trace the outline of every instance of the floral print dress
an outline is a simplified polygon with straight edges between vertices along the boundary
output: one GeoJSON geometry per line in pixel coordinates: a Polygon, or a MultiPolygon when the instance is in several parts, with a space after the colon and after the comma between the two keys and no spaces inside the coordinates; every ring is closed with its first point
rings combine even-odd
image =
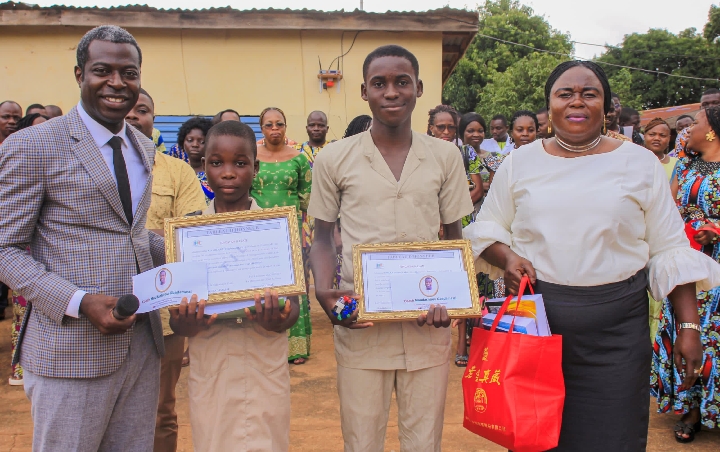
{"type": "MultiPolygon", "coordinates": [[[[469,187],[473,183],[471,175],[481,175],[481,160],[472,146],[468,145],[463,145],[460,149],[463,159],[469,187]]],[[[462,218],[462,226],[463,228],[475,221],[475,211],[473,213],[462,218]]]]}
{"type": "MultiPolygon", "coordinates": [[[[716,287],[708,291],[697,293],[697,303],[701,326],[701,341],[703,348],[703,359],[700,376],[696,384],[688,390],[681,392],[678,389],[682,381],[681,370],[675,367],[673,359],[673,346],[677,336],[679,326],[675,322],[672,306],[667,300],[664,301],[653,346],[653,369],[651,375],[651,394],[658,399],[658,411],[664,413],[672,411],[676,414],[684,414],[695,408],[700,408],[702,424],[708,428],[720,427],[720,287],[716,287]]],[[[700,169],[696,158],[682,158],[677,163],[676,170],[679,186],[676,202],[683,220],[696,230],[705,224],[716,223],[720,220],[720,170],[708,173],[700,169]]],[[[720,244],[714,243],[701,247],[701,252],[720,262],[720,244]]]]}
{"type": "MultiPolygon", "coordinates": [[[[11,329],[11,356],[14,356],[18,343],[19,335],[25,315],[27,304],[25,299],[14,291],[12,291],[12,299],[13,313],[11,329]]],[[[11,379],[19,381],[23,379],[23,370],[19,362],[11,365],[11,379]]]]}
{"type": "MultiPolygon", "coordinates": [[[[251,194],[261,208],[292,206],[297,208],[299,230],[302,230],[302,213],[307,211],[312,181],[312,171],[307,158],[304,154],[298,154],[297,156],[287,161],[275,163],[261,162],[259,171],[253,182],[251,194]]],[[[289,360],[300,358],[308,358],[310,353],[310,343],[312,331],[309,312],[309,304],[307,295],[302,295],[300,305],[300,313],[297,323],[288,331],[289,341],[289,360]]]]}

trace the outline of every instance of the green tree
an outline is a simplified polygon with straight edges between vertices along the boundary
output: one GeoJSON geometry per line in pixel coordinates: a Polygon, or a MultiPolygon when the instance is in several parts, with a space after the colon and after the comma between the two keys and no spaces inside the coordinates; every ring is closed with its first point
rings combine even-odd
{"type": "Polygon", "coordinates": [[[720,36],[720,7],[711,4],[711,6],[708,17],[708,22],[705,26],[703,31],[703,35],[705,39],[711,42],[715,41],[718,36],[720,36]]]}
{"type": "Polygon", "coordinates": [[[561,62],[568,59],[549,54],[537,52],[522,58],[503,72],[494,71],[489,82],[482,91],[476,111],[487,118],[497,114],[502,114],[509,118],[516,111],[521,109],[535,111],[545,105],[544,89],[547,78],[554,68],[561,62]]]}
{"type": "MultiPolygon", "coordinates": [[[[704,31],[704,36],[699,34],[692,28],[675,35],[666,30],[652,29],[646,33],[626,35],[620,47],[608,48],[607,52],[598,58],[597,62],[652,70],[674,75],[714,79],[715,81],[695,80],[633,70],[628,93],[632,103],[639,94],[642,107],[648,109],[699,102],[702,92],[709,87],[720,87],[720,82],[716,81],[720,74],[720,45],[714,42],[719,29],[720,13],[715,6],[710,11],[710,20],[704,31]]],[[[611,80],[624,80],[619,74],[623,69],[617,66],[603,65],[611,80]]],[[[621,96],[622,105],[627,104],[626,99],[621,96]]],[[[614,90],[619,89],[613,85],[614,90]]]]}
{"type": "Polygon", "coordinates": [[[632,88],[633,74],[628,68],[623,68],[612,77],[609,80],[612,91],[620,97],[623,107],[628,107],[636,109],[642,109],[642,96],[633,93],[632,88]]]}
{"type": "MultiPolygon", "coordinates": [[[[565,54],[572,53],[573,47],[568,36],[552,28],[544,17],[535,15],[532,9],[521,4],[516,0],[486,0],[484,5],[478,7],[479,19],[479,30],[468,49],[444,87],[443,96],[445,102],[450,104],[460,111],[464,112],[476,110],[482,94],[488,84],[495,80],[505,80],[497,74],[503,73],[524,59],[539,53],[532,48],[565,54]],[[527,47],[502,42],[496,39],[523,44],[527,47]]],[[[496,91],[501,92],[501,88],[497,86],[496,91]]],[[[517,109],[515,105],[509,109],[517,109]]]]}

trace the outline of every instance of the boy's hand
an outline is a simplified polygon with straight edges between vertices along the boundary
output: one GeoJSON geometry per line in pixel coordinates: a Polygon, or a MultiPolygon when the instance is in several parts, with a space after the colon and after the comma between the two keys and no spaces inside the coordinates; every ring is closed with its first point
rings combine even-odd
{"type": "Polygon", "coordinates": [[[292,304],[289,298],[283,308],[279,307],[278,291],[274,290],[266,289],[264,296],[264,305],[261,301],[261,293],[256,293],[254,297],[255,303],[255,313],[253,314],[249,308],[245,308],[245,313],[248,319],[256,322],[261,326],[268,331],[276,332],[280,333],[286,330],[285,324],[292,311],[292,304]]]}
{"type": "Polygon", "coordinates": [[[345,291],[332,289],[324,290],[316,288],[316,297],[322,307],[334,325],[339,325],[351,329],[358,329],[367,328],[373,326],[373,323],[369,322],[358,323],[357,320],[359,308],[354,311],[351,316],[341,321],[337,319],[332,312],[334,306],[338,299],[346,295],[357,299],[359,297],[351,291],[345,291]]]}
{"type": "Polygon", "coordinates": [[[170,316],[170,326],[174,333],[187,337],[192,337],[196,335],[201,331],[206,329],[214,323],[218,314],[214,314],[206,319],[204,315],[204,308],[206,304],[206,300],[202,299],[198,302],[197,295],[193,294],[189,303],[186,296],[183,298],[179,307],[173,307],[169,308],[170,316]]]}
{"type": "Polygon", "coordinates": [[[446,307],[441,305],[440,306],[430,305],[428,312],[418,315],[417,322],[419,326],[429,325],[438,328],[446,328],[450,326],[451,320],[448,315],[446,307]]]}

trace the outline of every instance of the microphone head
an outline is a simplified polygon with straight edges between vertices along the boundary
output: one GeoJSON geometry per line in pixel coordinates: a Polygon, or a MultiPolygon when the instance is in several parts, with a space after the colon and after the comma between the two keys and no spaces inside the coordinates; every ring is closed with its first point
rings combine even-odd
{"type": "Polygon", "coordinates": [[[139,306],[139,299],[135,295],[131,294],[120,296],[116,304],[115,310],[117,313],[119,315],[126,318],[131,316],[138,310],[139,306]]]}

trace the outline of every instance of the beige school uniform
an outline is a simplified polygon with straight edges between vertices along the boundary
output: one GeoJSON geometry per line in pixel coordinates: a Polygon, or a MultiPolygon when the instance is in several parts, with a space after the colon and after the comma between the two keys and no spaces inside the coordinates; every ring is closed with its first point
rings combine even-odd
{"type": "MultiPolygon", "coordinates": [[[[341,289],[353,290],[352,244],[437,240],[438,225],[452,223],[472,212],[473,206],[467,187],[467,181],[460,152],[450,143],[414,132],[412,145],[403,168],[400,180],[396,180],[368,131],[328,145],[315,159],[312,193],[308,214],[318,219],[332,223],[340,214],[342,218],[343,263],[341,270],[341,289]]],[[[354,330],[336,326],[334,339],[338,369],[338,389],[340,397],[342,427],[346,451],[383,451],[391,395],[394,388],[398,400],[401,449],[405,451],[435,451],[440,449],[449,360],[451,355],[451,332],[448,328],[419,327],[415,321],[377,324],[371,328],[354,330]]]]}
{"type": "MultiPolygon", "coordinates": [[[[200,452],[230,451],[247,452],[286,452],[289,447],[290,413],[290,379],[287,359],[288,349],[287,333],[269,332],[253,321],[218,320],[212,327],[189,339],[190,359],[188,386],[191,424],[194,450],[200,452]]],[[[213,201],[202,214],[215,214],[213,201]]],[[[260,209],[253,199],[250,210],[260,209]]]]}
{"type": "MultiPolygon", "coordinates": [[[[192,168],[181,160],[156,151],[152,173],[153,177],[151,203],[147,213],[146,229],[163,229],[165,218],[178,217],[207,207],[203,190],[192,168]]],[[[174,452],[177,448],[177,436],[178,432],[177,415],[175,410],[176,394],[175,389],[180,376],[185,341],[184,337],[174,334],[169,326],[169,311],[165,308],[160,310],[166,354],[161,358],[160,389],[154,444],[154,452],[174,452]]]]}

